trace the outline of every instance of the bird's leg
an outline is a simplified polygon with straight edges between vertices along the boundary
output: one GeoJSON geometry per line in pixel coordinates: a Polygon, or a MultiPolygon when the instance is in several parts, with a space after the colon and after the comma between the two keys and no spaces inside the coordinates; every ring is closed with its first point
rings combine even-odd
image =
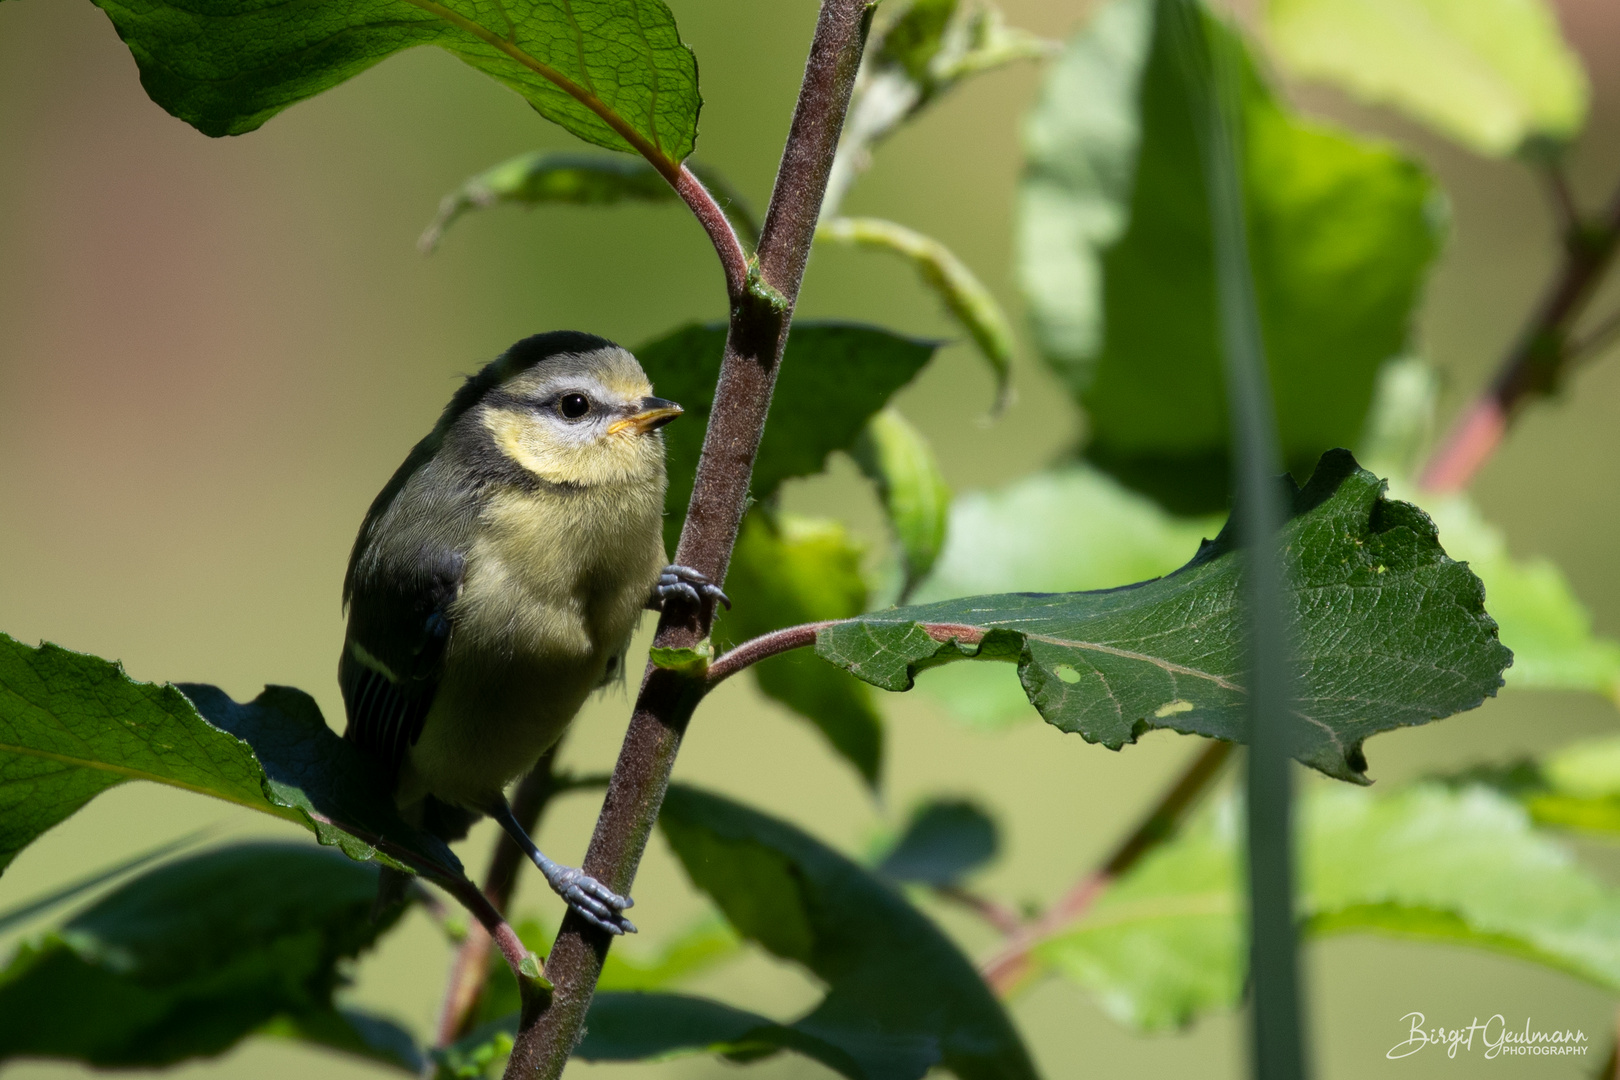
{"type": "Polygon", "coordinates": [[[677,564],[671,564],[663,569],[647,607],[653,610],[662,610],[672,601],[695,607],[699,607],[717,602],[730,609],[732,603],[722,590],[704,575],[693,568],[677,564]]]}
{"type": "Polygon", "coordinates": [[[508,835],[532,860],[555,892],[576,911],[593,924],[614,935],[636,932],[636,927],[622,915],[623,909],[633,906],[634,900],[618,895],[580,869],[563,866],[555,862],[542,853],[516,819],[507,801],[502,796],[490,810],[490,814],[508,835]]]}

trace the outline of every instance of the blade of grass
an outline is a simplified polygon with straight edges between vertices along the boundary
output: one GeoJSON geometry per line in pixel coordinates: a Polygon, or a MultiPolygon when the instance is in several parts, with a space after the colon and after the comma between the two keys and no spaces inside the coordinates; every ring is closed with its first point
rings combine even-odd
{"type": "Polygon", "coordinates": [[[1281,471],[1276,426],[1249,256],[1243,200],[1241,83],[1244,73],[1237,39],[1194,0],[1177,0],[1164,8],[1175,17],[1203,163],[1216,263],[1217,303],[1237,482],[1234,512],[1244,545],[1248,642],[1250,744],[1246,782],[1252,1003],[1251,1020],[1251,1073],[1259,1080],[1298,1080],[1305,1075],[1305,1051],[1298,981],[1297,939],[1293,915],[1292,821],[1288,724],[1293,696],[1290,650],[1282,605],[1284,583],[1275,539],[1283,519],[1276,476],[1281,471]]]}

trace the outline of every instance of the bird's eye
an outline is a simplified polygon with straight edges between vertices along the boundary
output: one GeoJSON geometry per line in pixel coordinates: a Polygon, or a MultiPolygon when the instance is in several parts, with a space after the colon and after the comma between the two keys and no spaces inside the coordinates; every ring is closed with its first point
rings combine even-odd
{"type": "Polygon", "coordinates": [[[590,400],[582,394],[576,393],[564,395],[558,402],[559,411],[564,418],[572,420],[585,416],[590,410],[590,400]]]}

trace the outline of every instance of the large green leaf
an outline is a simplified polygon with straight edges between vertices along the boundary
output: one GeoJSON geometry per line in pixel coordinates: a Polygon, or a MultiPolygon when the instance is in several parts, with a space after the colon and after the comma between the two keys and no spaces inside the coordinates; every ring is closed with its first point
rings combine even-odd
{"type": "MultiPolygon", "coordinates": [[[[1210,224],[1190,97],[1194,83],[1182,68],[1158,0],[1114,0],[1069,44],[1025,127],[1027,163],[1020,199],[1020,276],[1041,350],[1088,411],[1088,457],[1182,512],[1208,512],[1226,505],[1228,421],[1221,379],[1210,224]]],[[[1385,147],[1365,144],[1296,120],[1249,69],[1243,79],[1246,198],[1251,260],[1285,463],[1301,476],[1325,449],[1352,444],[1361,431],[1379,365],[1405,346],[1414,302],[1440,238],[1436,191],[1419,167],[1385,147]]],[[[1230,33],[1211,20],[1210,33],[1230,33]]]]}
{"type": "MultiPolygon", "coordinates": [[[[1290,579],[1286,610],[1301,674],[1293,747],[1297,759],[1341,779],[1365,781],[1362,741],[1380,731],[1428,722],[1476,706],[1496,692],[1512,654],[1500,643],[1478,579],[1443,552],[1431,521],[1417,507],[1383,498],[1383,484],[1343,450],[1328,453],[1305,488],[1292,492],[1291,518],[1282,533],[1290,579]]],[[[1246,737],[1238,560],[1228,528],[1179,571],[1159,579],[1112,591],[981,596],[890,610],[835,624],[819,633],[815,648],[822,657],[887,690],[908,690],[922,668],[963,659],[1016,661],[1023,689],[1050,724],[1116,749],[1155,727],[1238,741],[1246,737]]]]}
{"type": "Polygon", "coordinates": [[[125,884],[53,931],[24,942],[0,974],[0,1061],[26,1056],[75,1059],[101,1068],[153,1067],[218,1054],[267,1024],[408,1067],[410,1038],[385,1021],[337,1011],[331,996],[343,981],[340,965],[370,947],[398,919],[402,905],[375,921],[370,914],[377,888],[377,870],[309,845],[253,843],[218,849],[164,865],[125,884]]]}
{"type": "MultiPolygon", "coordinates": [[[[734,606],[716,620],[715,640],[730,645],[791,625],[852,617],[867,610],[867,588],[859,570],[863,549],[839,522],[770,513],[758,506],[745,517],[725,583],[734,606]]],[[[880,783],[884,746],[882,718],[870,687],[808,656],[788,652],[752,666],[760,691],[811,721],[874,790],[880,783]]]]}
{"type": "MultiPolygon", "coordinates": [[[[1310,935],[1364,931],[1488,949],[1546,964],[1611,989],[1620,988],[1620,895],[1583,870],[1565,847],[1532,830],[1524,810],[1497,793],[1479,787],[1453,791],[1427,784],[1386,796],[1343,787],[1314,791],[1301,810],[1301,909],[1310,935]]],[[[1153,1030],[1183,1025],[1204,1010],[1236,1006],[1244,980],[1240,852],[1241,825],[1234,802],[1224,801],[1109,889],[1078,925],[1041,946],[1038,957],[1097,993],[1106,1009],[1122,1021],[1153,1030]]]]}
{"type": "MultiPolygon", "coordinates": [[[[879,328],[852,324],[803,320],[794,322],[781,365],[768,421],[753,471],[751,489],[755,500],[768,500],[785,479],[819,474],[831,452],[853,447],[869,418],[922,369],[940,343],[906,337],[879,328]]],[[[666,502],[666,541],[673,552],[690,498],[724,348],[726,326],[692,324],[637,349],[635,353],[660,395],[679,402],[687,415],[665,429],[669,480],[666,502]]]]}
{"type": "Polygon", "coordinates": [[[237,704],[215,687],[158,685],[129,679],[118,664],[48,644],[32,649],[0,633],[0,870],[24,847],[105,789],[131,779],[149,780],[204,794],[305,825],[355,859],[382,858],[390,864],[450,877],[461,876],[461,864],[442,841],[402,821],[380,774],[354,747],[331,732],[310,696],[287,687],[269,687],[253,703],[237,704]]]}
{"type": "Polygon", "coordinates": [[[679,37],[672,14],[661,0],[317,0],[294,5],[248,0],[207,0],[184,4],[161,0],[99,0],[139,65],[143,87],[156,103],[211,137],[251,132],[286,107],[327,90],[397,52],[420,45],[436,45],[517,92],[541,114],[586,141],[615,150],[633,151],[671,165],[685,159],[694,146],[700,105],[695,57],[679,37]]]}
{"type": "Polygon", "coordinates": [[[671,787],[658,823],[695,885],[713,898],[739,932],[781,958],[801,964],[827,985],[827,995],[816,1008],[787,1027],[845,1050],[870,1080],[911,1080],[938,1065],[967,1080],[1034,1078],[1034,1068],[1008,1018],[965,956],[929,921],[871,873],[792,826],[710,793],[678,785],[671,787]]]}
{"type": "Polygon", "coordinates": [[[1579,59],[1560,34],[1556,12],[1540,0],[1269,0],[1265,7],[1266,34],[1278,59],[1296,74],[1338,83],[1365,101],[1393,105],[1482,154],[1508,155],[1537,139],[1566,143],[1580,132],[1588,107],[1588,85],[1579,59]]]}

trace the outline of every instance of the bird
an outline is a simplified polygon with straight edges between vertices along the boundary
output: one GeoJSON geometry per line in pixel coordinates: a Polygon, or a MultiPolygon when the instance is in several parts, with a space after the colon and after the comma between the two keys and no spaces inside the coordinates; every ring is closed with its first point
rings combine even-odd
{"type": "Polygon", "coordinates": [[[449,840],[460,838],[480,815],[491,816],[534,863],[556,893],[589,922],[615,935],[636,930],[623,911],[634,903],[593,878],[544,856],[514,816],[504,790],[558,742],[590,693],[621,679],[630,638],[643,611],[682,604],[686,610],[729,601],[719,587],[690,567],[667,564],[662,538],[666,473],[662,427],[682,415],[681,405],[658,397],[634,355],[605,338],[576,331],[553,331],[521,340],[461,383],[429,434],[418,442],[372,503],[352,547],[342,591],[348,622],[338,670],[350,742],[381,768],[403,819],[449,840]]]}

